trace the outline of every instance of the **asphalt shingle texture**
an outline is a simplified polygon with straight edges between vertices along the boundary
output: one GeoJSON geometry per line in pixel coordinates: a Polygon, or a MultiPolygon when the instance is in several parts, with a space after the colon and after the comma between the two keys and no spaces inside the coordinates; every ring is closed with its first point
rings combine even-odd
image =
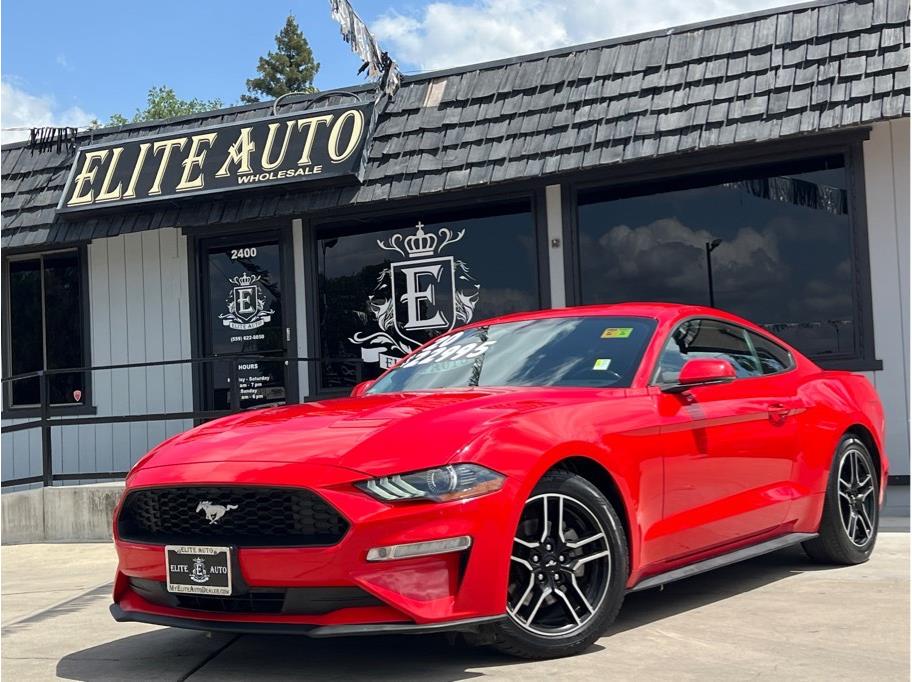
{"type": "MultiPolygon", "coordinates": [[[[347,206],[427,196],[497,183],[505,183],[736,144],[817,133],[909,115],[909,0],[852,0],[791,8],[613,41],[409,79],[382,112],[369,150],[364,180],[360,186],[310,188],[305,185],[281,193],[251,192],[212,201],[184,201],[170,206],[65,220],[54,212],[73,160],[73,152],[33,151],[19,145],[4,148],[2,156],[2,246],[26,248],[47,243],[70,243],[158,227],[207,225],[278,216],[295,216],[347,206]],[[423,107],[429,86],[443,81],[443,96],[438,106],[423,107]]],[[[96,143],[266,116],[271,102],[253,108],[218,111],[192,119],[94,133],[96,143]]]]}

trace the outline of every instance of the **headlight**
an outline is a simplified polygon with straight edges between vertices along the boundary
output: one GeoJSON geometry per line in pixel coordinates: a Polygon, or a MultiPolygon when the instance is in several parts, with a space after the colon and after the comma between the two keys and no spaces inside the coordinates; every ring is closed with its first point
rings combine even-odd
{"type": "Polygon", "coordinates": [[[474,464],[456,464],[404,474],[377,478],[355,484],[374,497],[384,501],[425,499],[440,502],[462,499],[481,495],[498,490],[503,486],[504,476],[484,467],[474,464]]]}

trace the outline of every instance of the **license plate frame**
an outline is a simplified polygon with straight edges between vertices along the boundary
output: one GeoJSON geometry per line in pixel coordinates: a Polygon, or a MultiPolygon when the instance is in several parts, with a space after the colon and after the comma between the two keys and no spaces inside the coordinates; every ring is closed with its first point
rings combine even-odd
{"type": "Polygon", "coordinates": [[[231,596],[233,592],[232,559],[232,547],[222,546],[174,545],[166,545],[165,553],[166,588],[169,593],[217,596],[231,596]]]}

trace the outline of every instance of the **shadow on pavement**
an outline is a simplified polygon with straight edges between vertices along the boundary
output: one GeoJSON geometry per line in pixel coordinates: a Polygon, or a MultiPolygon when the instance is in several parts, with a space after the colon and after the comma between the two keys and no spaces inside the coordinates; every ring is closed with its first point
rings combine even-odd
{"type": "Polygon", "coordinates": [[[2,636],[6,637],[28,627],[38,624],[66,613],[75,613],[86,607],[100,596],[111,593],[112,583],[105,583],[64,601],[17,619],[2,627],[2,636]]]}
{"type": "MultiPolygon", "coordinates": [[[[342,680],[365,678],[373,680],[401,680],[418,679],[439,682],[470,679],[483,675],[473,669],[524,663],[487,649],[468,646],[459,638],[448,638],[444,635],[362,637],[321,640],[289,636],[220,635],[208,640],[199,632],[162,629],[113,641],[68,655],[56,667],[60,678],[77,680],[124,679],[138,674],[136,657],[140,656],[153,674],[156,658],[174,656],[174,645],[180,640],[182,650],[193,641],[212,651],[187,667],[184,676],[192,673],[192,679],[248,679],[252,678],[342,680]]],[[[606,631],[605,635],[627,631],[765,586],[798,573],[817,570],[840,570],[811,564],[799,548],[787,549],[672,584],[663,590],[655,589],[629,595],[615,623],[606,631]]],[[[607,643],[603,640],[583,655],[602,650],[607,643]]]]}
{"type": "Polygon", "coordinates": [[[629,630],[720,601],[763,587],[798,573],[841,570],[839,566],[827,566],[812,563],[800,546],[793,546],[746,561],[721,568],[669,584],[664,587],[628,594],[615,623],[606,630],[605,636],[629,630]]]}

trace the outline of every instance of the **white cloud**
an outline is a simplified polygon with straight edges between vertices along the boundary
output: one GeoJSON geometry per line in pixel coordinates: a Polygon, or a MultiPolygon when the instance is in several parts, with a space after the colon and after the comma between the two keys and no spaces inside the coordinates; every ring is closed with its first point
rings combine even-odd
{"type": "MultiPolygon", "coordinates": [[[[580,253],[586,254],[581,263],[586,302],[633,300],[684,302],[705,302],[708,296],[705,245],[719,235],[695,221],[687,224],[672,216],[648,222],[606,225],[606,230],[600,233],[580,231],[580,253]]],[[[751,318],[769,321],[787,318],[778,317],[786,303],[794,274],[789,260],[780,256],[779,235],[767,226],[743,226],[724,235],[724,240],[712,256],[714,287],[718,302],[724,307],[732,306],[742,311],[751,311],[751,318]],[[773,309],[768,310],[770,301],[774,301],[773,309]]]]}
{"type": "Polygon", "coordinates": [[[4,79],[0,85],[0,125],[3,129],[0,139],[4,143],[27,139],[29,134],[28,129],[33,127],[52,126],[63,126],[84,127],[97,117],[77,106],[62,108],[58,105],[53,96],[32,94],[4,79]],[[6,130],[10,128],[24,128],[27,130],[6,130]]]}
{"type": "Polygon", "coordinates": [[[74,67],[72,66],[64,53],[58,53],[55,59],[56,63],[60,66],[67,71],[75,71],[74,67]]]}
{"type": "Polygon", "coordinates": [[[523,0],[475,0],[469,5],[453,2],[432,2],[414,14],[387,13],[374,22],[371,28],[392,56],[408,71],[410,66],[423,70],[437,69],[541,51],[554,48],[659,29],[787,4],[793,0],[703,0],[699,2],[683,2],[679,0],[523,0]]]}

